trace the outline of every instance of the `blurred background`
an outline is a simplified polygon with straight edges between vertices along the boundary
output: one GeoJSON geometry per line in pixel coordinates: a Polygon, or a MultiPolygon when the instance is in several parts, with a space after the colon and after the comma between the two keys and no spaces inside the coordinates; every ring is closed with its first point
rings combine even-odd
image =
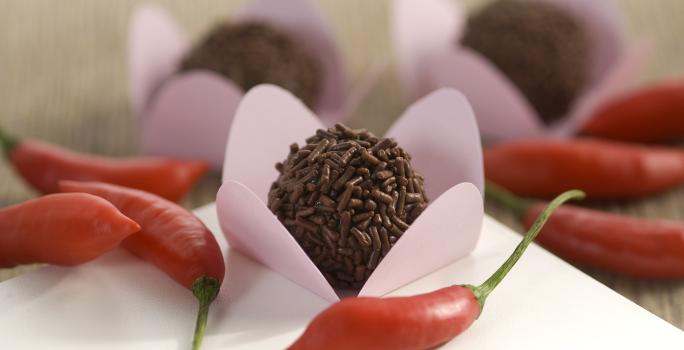
{"type": "MultiPolygon", "coordinates": [[[[139,1],[80,0],[60,1],[34,0],[0,0],[0,126],[14,134],[44,139],[83,152],[115,156],[135,154],[137,150],[137,135],[128,97],[126,56],[127,24],[133,8],[139,1]]],[[[351,80],[359,80],[369,65],[379,59],[393,60],[389,34],[388,1],[340,0],[314,0],[329,21],[339,40],[351,80]]],[[[629,37],[649,36],[656,46],[653,56],[642,77],[642,83],[684,76],[684,41],[680,38],[684,29],[684,1],[676,0],[644,1],[636,0],[617,1],[623,11],[629,37]]],[[[581,268],[586,272],[623,295],[680,328],[684,327],[684,282],[659,282],[633,279],[581,268]]],[[[403,99],[395,72],[391,64],[369,97],[353,117],[351,123],[352,127],[364,127],[381,135],[410,102],[403,99]]],[[[228,16],[244,2],[239,0],[203,1],[159,0],[161,4],[186,28],[192,38],[198,38],[219,20],[228,16]]],[[[605,204],[600,208],[645,217],[684,219],[684,188],[644,200],[625,204],[605,204]]],[[[7,162],[0,163],[0,206],[7,206],[36,196],[13,172],[7,162]]],[[[183,204],[191,209],[212,202],[219,184],[219,176],[215,174],[206,177],[183,204]]],[[[487,213],[517,230],[521,229],[512,213],[500,207],[487,204],[487,213]]],[[[0,282],[34,267],[23,268],[0,270],[0,282]]],[[[470,12],[488,1],[469,0],[463,1],[470,12]]]]}

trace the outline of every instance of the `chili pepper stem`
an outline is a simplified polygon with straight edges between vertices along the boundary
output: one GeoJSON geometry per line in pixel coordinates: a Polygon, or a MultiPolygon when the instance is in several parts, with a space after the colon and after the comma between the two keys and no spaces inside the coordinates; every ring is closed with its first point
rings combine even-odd
{"type": "Polygon", "coordinates": [[[490,181],[486,181],[485,188],[485,195],[493,199],[514,211],[517,216],[523,217],[529,208],[534,203],[530,200],[521,198],[500,186],[490,181]]]}
{"type": "Polygon", "coordinates": [[[216,297],[219,291],[220,283],[217,279],[204,276],[195,281],[192,286],[192,291],[199,302],[199,308],[197,318],[195,331],[193,339],[192,348],[193,350],[197,350],[200,348],[205,332],[207,323],[209,307],[216,297]]]}
{"type": "MultiPolygon", "coordinates": [[[[488,296],[504,278],[520,258],[529,245],[536,237],[554,210],[567,201],[575,199],[582,199],[586,196],[584,192],[577,190],[571,190],[563,193],[550,202],[544,210],[538,217],[510,256],[495,273],[479,286],[466,285],[465,287],[471,289],[482,309],[488,296]]],[[[509,196],[519,202],[516,206],[522,208],[526,207],[521,204],[526,202],[522,199],[518,199],[509,194],[509,196]]],[[[489,195],[492,188],[488,183],[485,190],[489,195]]],[[[496,195],[499,195],[506,192],[497,192],[496,195]]]]}
{"type": "Polygon", "coordinates": [[[18,139],[12,136],[7,133],[1,128],[0,129],[0,145],[2,148],[6,156],[7,155],[8,156],[14,146],[18,143],[18,139]]]}

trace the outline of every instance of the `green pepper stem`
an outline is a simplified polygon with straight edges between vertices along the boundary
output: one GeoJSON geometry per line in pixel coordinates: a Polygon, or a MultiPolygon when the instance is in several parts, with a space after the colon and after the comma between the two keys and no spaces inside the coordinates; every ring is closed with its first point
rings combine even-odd
{"type": "Polygon", "coordinates": [[[18,142],[18,139],[12,136],[7,133],[1,128],[0,129],[0,146],[3,150],[6,156],[10,156],[9,155],[11,151],[18,142]]]}
{"type": "Polygon", "coordinates": [[[498,185],[490,181],[486,181],[485,188],[485,192],[486,196],[495,199],[496,201],[513,210],[518,217],[524,217],[527,211],[534,201],[518,197],[509,191],[498,185]]]}
{"type": "Polygon", "coordinates": [[[509,272],[520,258],[529,245],[536,237],[554,210],[567,201],[575,199],[583,199],[585,195],[584,191],[572,190],[563,193],[550,202],[547,206],[537,218],[529,230],[510,256],[495,273],[479,286],[474,286],[468,285],[466,287],[472,290],[479,303],[481,308],[483,307],[487,297],[509,272]]]}
{"type": "Polygon", "coordinates": [[[203,276],[197,279],[192,286],[192,291],[199,303],[199,307],[194,335],[192,345],[192,350],[198,350],[201,345],[206,329],[209,307],[216,297],[220,288],[220,282],[215,278],[203,276]]]}

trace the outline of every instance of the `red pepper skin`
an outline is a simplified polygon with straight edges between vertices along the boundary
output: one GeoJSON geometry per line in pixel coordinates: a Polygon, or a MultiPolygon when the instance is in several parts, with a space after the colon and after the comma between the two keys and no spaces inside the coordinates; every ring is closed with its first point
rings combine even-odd
{"type": "Polygon", "coordinates": [[[672,148],[649,146],[594,139],[574,139],[572,140],[524,140],[487,147],[484,151],[485,174],[487,179],[520,196],[542,198],[551,198],[556,194],[572,188],[581,188],[592,199],[629,199],[642,197],[669,189],[684,182],[684,151],[672,148]]]}
{"type": "Polygon", "coordinates": [[[89,182],[59,181],[59,189],[64,192],[84,192],[99,196],[109,201],[126,214],[138,222],[142,228],[139,233],[126,239],[122,243],[124,248],[156,266],[177,282],[192,291],[200,303],[192,346],[193,350],[199,349],[206,329],[209,307],[218,294],[225,274],[225,268],[223,256],[215,237],[197,217],[179,205],[153,194],[143,191],[105,183],[89,182]]]}
{"type": "Polygon", "coordinates": [[[125,214],[140,224],[142,228],[139,233],[126,239],[122,243],[124,248],[152,263],[189,290],[199,278],[206,276],[222,282],[225,274],[224,260],[216,239],[201,221],[190,212],[176,204],[150,193],[109,184],[89,182],[60,181],[59,186],[62,192],[83,192],[101,197],[110,202],[125,214]]]}
{"type": "Polygon", "coordinates": [[[451,286],[428,293],[408,297],[376,298],[365,297],[344,299],[328,308],[315,317],[301,336],[289,349],[294,350],[323,349],[415,350],[432,349],[446,342],[463,332],[477,319],[488,296],[500,283],[520,259],[529,245],[539,233],[553,211],[568,200],[585,198],[582,191],[573,190],[564,193],[552,200],[539,216],[509,257],[487,280],[478,286],[468,285],[451,286]]]}
{"type": "Polygon", "coordinates": [[[309,325],[302,336],[288,349],[293,350],[326,349],[333,350],[346,350],[350,349],[361,350],[408,350],[431,349],[444,343],[466,330],[480,314],[481,307],[472,291],[465,286],[451,286],[428,293],[409,297],[375,298],[369,297],[347,298],[333,305],[318,315],[309,325]]]}
{"type": "MultiPolygon", "coordinates": [[[[672,221],[642,219],[608,213],[569,205],[565,205],[557,209],[549,219],[537,238],[537,242],[555,254],[569,261],[609,271],[636,277],[667,279],[684,277],[684,224],[672,221]]],[[[524,225],[529,228],[537,215],[542,211],[546,203],[538,203],[530,207],[524,217],[524,225]]]]}
{"type": "Polygon", "coordinates": [[[87,262],[115,248],[123,240],[140,230],[140,226],[135,222],[121,213],[114,205],[103,199],[92,195],[79,193],[49,195],[4,208],[0,210],[0,268],[12,267],[20,264],[43,263],[70,266],[87,262]]]}
{"type": "Polygon", "coordinates": [[[624,141],[648,143],[670,142],[684,139],[684,83],[680,82],[660,84],[642,89],[613,100],[598,110],[582,128],[582,133],[586,135],[624,141]]]}
{"type": "Polygon", "coordinates": [[[162,158],[142,157],[116,159],[77,153],[61,147],[36,140],[21,139],[8,150],[8,156],[17,172],[33,187],[41,193],[54,193],[59,192],[58,183],[61,180],[94,181],[106,182],[128,187],[139,189],[156,194],[172,201],[179,201],[208,169],[208,165],[204,162],[194,161],[185,161],[162,158]]]}

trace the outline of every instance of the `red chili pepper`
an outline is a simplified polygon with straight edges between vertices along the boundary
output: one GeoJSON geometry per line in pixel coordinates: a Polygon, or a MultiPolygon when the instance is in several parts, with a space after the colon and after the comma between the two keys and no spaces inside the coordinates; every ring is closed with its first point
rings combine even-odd
{"type": "Polygon", "coordinates": [[[624,141],[639,142],[669,142],[684,139],[684,82],[667,82],[641,89],[625,95],[608,103],[597,111],[582,128],[582,133],[587,135],[624,141]]]}
{"type": "Polygon", "coordinates": [[[480,286],[464,285],[446,287],[430,293],[407,297],[377,298],[369,297],[347,298],[329,307],[314,318],[302,335],[289,349],[294,350],[323,349],[334,350],[338,349],[409,350],[431,349],[448,341],[467,329],[479,316],[486,299],[491,292],[501,281],[520,258],[527,247],[539,232],[552,211],[567,200],[584,197],[582,191],[569,191],[557,197],[537,219],[532,227],[512,254],[496,272],[480,286]]]}
{"type": "MultiPolygon", "coordinates": [[[[569,205],[565,205],[557,209],[544,227],[536,241],[560,257],[572,262],[634,277],[669,279],[684,277],[684,223],[664,220],[642,219],[603,212],[569,205]]],[[[486,184],[486,194],[513,209],[524,222],[525,227],[531,227],[534,219],[546,204],[520,198],[492,184],[486,184]]]]}
{"type": "Polygon", "coordinates": [[[23,203],[0,209],[0,268],[12,267],[20,264],[45,263],[70,266],[80,264],[94,259],[116,247],[121,241],[140,230],[140,226],[120,212],[115,206],[103,199],[92,195],[79,193],[80,194],[54,194],[27,201],[23,203]]]}
{"type": "Polygon", "coordinates": [[[19,140],[7,135],[0,128],[0,144],[16,170],[29,184],[41,193],[59,193],[58,181],[63,180],[92,181],[100,181],[143,190],[156,194],[173,201],[179,201],[208,169],[208,165],[204,162],[175,160],[165,158],[141,157],[114,159],[105,157],[81,154],[47,143],[30,139],[19,140]]]}
{"type": "Polygon", "coordinates": [[[109,184],[92,182],[59,181],[59,188],[64,192],[85,192],[101,197],[109,201],[125,214],[140,224],[142,229],[139,233],[126,239],[122,243],[123,247],[153,264],[183,286],[191,290],[199,302],[199,310],[193,348],[198,349],[205,331],[209,306],[217,295],[225,273],[224,259],[215,237],[198,218],[188,211],[176,204],[150,193],[109,184]]]}
{"type": "Polygon", "coordinates": [[[484,151],[485,174],[487,179],[521,196],[543,198],[551,198],[554,194],[573,188],[581,188],[592,199],[624,199],[637,198],[656,193],[678,186],[684,182],[684,151],[672,148],[649,146],[594,139],[574,139],[570,140],[523,140],[487,147],[484,151]]]}

